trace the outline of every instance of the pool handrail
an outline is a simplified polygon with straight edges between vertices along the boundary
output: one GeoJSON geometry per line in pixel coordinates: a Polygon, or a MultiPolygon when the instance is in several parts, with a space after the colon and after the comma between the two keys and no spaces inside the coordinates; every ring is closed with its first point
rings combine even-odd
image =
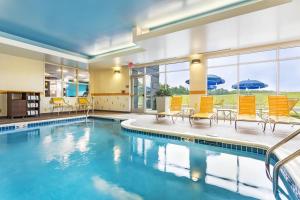
{"type": "Polygon", "coordinates": [[[277,162],[274,167],[273,172],[273,177],[271,176],[270,169],[270,160],[271,156],[275,149],[276,149],[289,141],[295,137],[300,134],[300,129],[296,130],[296,131],[289,135],[285,138],[268,149],[266,153],[265,164],[267,177],[272,181],[273,187],[273,193],[276,194],[278,187],[278,177],[280,168],[285,164],[291,160],[299,156],[300,156],[300,149],[299,149],[285,158],[277,162]]]}
{"type": "Polygon", "coordinates": [[[288,156],[282,160],[278,161],[274,167],[273,172],[273,179],[272,183],[273,185],[273,191],[274,195],[276,195],[278,188],[278,181],[279,171],[282,166],[288,162],[294,159],[299,156],[300,156],[300,149],[298,149],[298,150],[288,156]]]}

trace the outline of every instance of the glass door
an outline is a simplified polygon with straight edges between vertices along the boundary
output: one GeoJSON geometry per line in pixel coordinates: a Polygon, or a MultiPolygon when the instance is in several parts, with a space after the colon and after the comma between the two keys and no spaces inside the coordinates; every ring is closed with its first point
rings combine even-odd
{"type": "Polygon", "coordinates": [[[144,97],[146,98],[145,105],[146,112],[149,113],[156,112],[156,93],[159,89],[160,88],[159,79],[160,74],[158,72],[157,74],[147,75],[145,75],[146,96],[144,97]]]}
{"type": "Polygon", "coordinates": [[[145,99],[144,98],[145,91],[144,82],[144,76],[136,76],[132,77],[132,111],[135,112],[144,112],[145,99]]]}

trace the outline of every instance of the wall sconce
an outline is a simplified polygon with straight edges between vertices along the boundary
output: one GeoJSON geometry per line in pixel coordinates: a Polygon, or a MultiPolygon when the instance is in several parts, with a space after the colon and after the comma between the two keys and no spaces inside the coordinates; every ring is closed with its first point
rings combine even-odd
{"type": "Polygon", "coordinates": [[[114,74],[120,74],[121,72],[121,68],[119,67],[113,67],[113,70],[114,74]]]}
{"type": "Polygon", "coordinates": [[[121,73],[119,69],[114,69],[114,74],[120,74],[121,73]]]}
{"type": "Polygon", "coordinates": [[[201,62],[201,60],[199,59],[194,59],[190,62],[193,64],[200,64],[201,62]]]}

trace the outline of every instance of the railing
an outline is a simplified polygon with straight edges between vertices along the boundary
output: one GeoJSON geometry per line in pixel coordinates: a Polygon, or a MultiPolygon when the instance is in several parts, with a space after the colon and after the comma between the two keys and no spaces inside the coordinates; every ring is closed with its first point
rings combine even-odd
{"type": "Polygon", "coordinates": [[[300,129],[297,130],[270,148],[268,150],[266,154],[265,164],[266,168],[266,173],[269,179],[272,181],[273,185],[273,191],[275,195],[277,193],[278,185],[278,181],[279,171],[282,166],[291,160],[299,156],[300,156],[300,149],[293,153],[288,156],[282,160],[278,161],[274,167],[273,172],[273,177],[271,176],[270,169],[270,158],[275,149],[276,149],[289,141],[295,137],[300,134],[300,129]]]}
{"type": "Polygon", "coordinates": [[[300,149],[295,152],[291,154],[282,160],[276,163],[275,167],[274,165],[273,174],[273,182],[272,180],[273,186],[273,191],[275,195],[278,189],[278,181],[279,171],[282,166],[293,159],[299,156],[300,156],[300,149]]]}

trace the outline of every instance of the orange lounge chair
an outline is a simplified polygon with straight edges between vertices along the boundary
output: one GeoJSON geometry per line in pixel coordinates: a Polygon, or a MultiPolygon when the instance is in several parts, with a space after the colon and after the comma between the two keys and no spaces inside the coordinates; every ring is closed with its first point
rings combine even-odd
{"type": "Polygon", "coordinates": [[[274,124],[273,125],[272,131],[274,132],[275,130],[276,124],[292,124],[292,125],[296,124],[300,124],[300,120],[296,118],[290,116],[289,114],[291,110],[291,108],[287,96],[270,96],[268,97],[269,105],[269,122],[274,124]]]}
{"type": "Polygon", "coordinates": [[[253,122],[263,123],[263,132],[265,132],[266,126],[266,120],[264,120],[256,114],[256,100],[255,96],[239,96],[239,99],[238,112],[236,116],[235,123],[235,128],[237,131],[237,123],[238,121],[253,122]]]}
{"type": "Polygon", "coordinates": [[[300,101],[299,100],[298,98],[289,98],[288,101],[289,108],[289,112],[293,112],[292,111],[296,114],[298,115],[298,113],[295,109],[296,104],[300,101]]]}
{"type": "Polygon", "coordinates": [[[182,96],[174,96],[171,98],[171,102],[170,111],[161,112],[156,114],[156,119],[159,120],[159,118],[162,118],[166,116],[170,116],[172,120],[173,123],[175,123],[174,117],[177,117],[181,115],[182,113],[182,96]]]}
{"type": "Polygon", "coordinates": [[[193,125],[193,121],[195,120],[204,119],[209,119],[210,121],[210,127],[212,126],[212,122],[216,115],[215,114],[213,111],[213,96],[201,96],[200,103],[200,108],[199,113],[194,114],[190,115],[189,120],[191,126],[193,125]]]}

